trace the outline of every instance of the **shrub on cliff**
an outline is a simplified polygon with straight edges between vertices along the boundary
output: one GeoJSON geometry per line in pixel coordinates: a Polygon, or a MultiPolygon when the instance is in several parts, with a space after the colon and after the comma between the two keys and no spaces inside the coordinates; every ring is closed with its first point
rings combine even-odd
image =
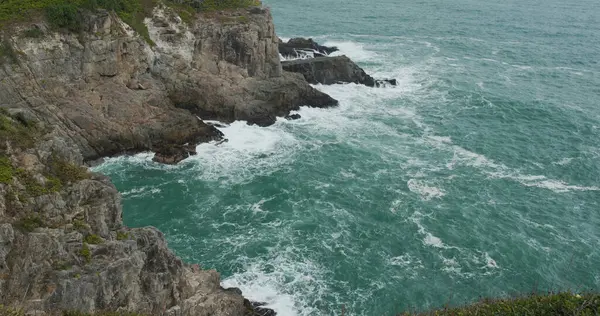
{"type": "Polygon", "coordinates": [[[77,5],[70,3],[66,3],[64,4],[60,4],[48,6],[46,9],[46,14],[48,21],[52,26],[60,28],[64,28],[68,29],[72,31],[79,31],[81,23],[81,18],[79,14],[77,5]]]}

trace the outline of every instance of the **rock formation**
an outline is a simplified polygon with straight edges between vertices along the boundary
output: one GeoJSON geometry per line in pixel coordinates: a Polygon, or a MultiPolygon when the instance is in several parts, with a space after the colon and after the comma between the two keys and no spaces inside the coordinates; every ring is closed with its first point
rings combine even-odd
{"type": "Polygon", "coordinates": [[[345,56],[337,56],[335,57],[320,57],[309,59],[302,59],[286,61],[282,62],[283,69],[287,71],[294,72],[302,74],[307,81],[314,84],[356,83],[371,86],[375,86],[375,80],[370,76],[361,68],[345,56]]]}
{"type": "Polygon", "coordinates": [[[178,146],[191,141],[206,141],[221,138],[220,134],[206,128],[198,118],[226,121],[243,120],[261,125],[273,124],[276,116],[284,116],[303,105],[323,107],[336,105],[337,101],[313,88],[300,75],[283,71],[280,63],[271,15],[267,9],[257,8],[204,15],[199,15],[196,22],[189,25],[176,18],[170,8],[160,7],[155,9],[152,17],[146,20],[151,38],[156,45],[152,47],[112,13],[101,10],[86,18],[82,34],[52,32],[40,25],[46,34],[40,38],[27,38],[15,34],[5,40],[19,56],[17,63],[4,62],[0,69],[0,107],[13,109],[54,128],[53,132],[61,137],[80,162],[116,154],[163,148],[166,138],[175,141],[178,146]]]}
{"type": "Polygon", "coordinates": [[[397,84],[396,79],[381,79],[377,80],[369,75],[355,63],[346,56],[327,56],[331,53],[337,51],[337,47],[330,47],[322,46],[310,39],[294,38],[285,43],[280,40],[279,47],[279,52],[282,56],[295,59],[282,61],[283,70],[301,74],[309,83],[319,84],[355,83],[373,87],[377,87],[397,84]]]}
{"type": "Polygon", "coordinates": [[[278,48],[281,55],[285,57],[298,58],[304,58],[320,56],[326,56],[334,52],[338,51],[338,47],[329,47],[320,45],[311,39],[299,38],[293,38],[285,42],[279,39],[279,43],[278,48]]]}
{"type": "Polygon", "coordinates": [[[282,70],[271,15],[267,9],[257,8],[199,15],[194,23],[186,24],[167,7],[159,6],[145,22],[154,46],[139,36],[113,13],[100,10],[85,17],[81,34],[50,31],[43,22],[35,26],[45,34],[37,39],[18,35],[31,24],[1,31],[2,43],[16,53],[14,59],[0,58],[0,237],[0,302],[37,315],[54,315],[66,310],[93,312],[109,310],[133,311],[149,315],[273,315],[272,311],[246,301],[238,289],[222,289],[218,272],[202,270],[184,263],[167,248],[163,235],[153,227],[130,229],[123,226],[120,195],[107,178],[81,169],[83,163],[105,156],[156,149],[158,162],[174,163],[194,153],[195,143],[221,139],[222,135],[215,127],[204,123],[201,119],[242,120],[261,125],[267,125],[303,105],[323,107],[337,104],[334,99],[312,88],[301,75],[282,70]]]}

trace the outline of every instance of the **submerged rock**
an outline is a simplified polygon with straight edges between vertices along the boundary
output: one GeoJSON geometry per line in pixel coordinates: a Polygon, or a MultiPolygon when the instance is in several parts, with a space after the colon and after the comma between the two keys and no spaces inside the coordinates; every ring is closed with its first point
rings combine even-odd
{"type": "Polygon", "coordinates": [[[332,47],[324,46],[320,45],[311,39],[299,38],[292,38],[287,42],[279,41],[278,48],[280,54],[285,57],[300,58],[305,57],[322,56],[326,56],[336,51],[338,51],[338,47],[332,47]]]}
{"type": "Polygon", "coordinates": [[[378,87],[382,87],[390,85],[392,86],[396,86],[397,84],[397,80],[395,79],[376,79],[376,86],[378,87]]]}

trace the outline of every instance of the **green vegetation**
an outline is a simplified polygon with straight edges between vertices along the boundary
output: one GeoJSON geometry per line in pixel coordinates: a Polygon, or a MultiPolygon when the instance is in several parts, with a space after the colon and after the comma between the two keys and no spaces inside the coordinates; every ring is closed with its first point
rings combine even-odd
{"type": "MultiPolygon", "coordinates": [[[[104,9],[116,12],[123,21],[127,23],[147,41],[152,44],[146,27],[143,22],[144,18],[149,16],[153,9],[160,0],[1,0],[0,5],[0,26],[8,23],[25,21],[37,16],[45,16],[51,26],[55,28],[76,31],[81,31],[82,13],[86,10],[104,9]]],[[[189,0],[161,0],[175,10],[185,22],[190,22],[197,11],[205,12],[243,8],[262,5],[259,0],[207,0],[200,2],[189,0]]],[[[37,31],[32,31],[28,37],[36,37],[42,34],[37,31]]]]}
{"type": "Polygon", "coordinates": [[[117,240],[125,240],[129,239],[129,233],[123,232],[117,232],[117,240]]]}
{"type": "Polygon", "coordinates": [[[19,310],[4,306],[5,305],[0,304],[0,316],[24,316],[24,313],[20,310],[19,310]]]}
{"type": "Polygon", "coordinates": [[[70,311],[72,312],[63,312],[62,316],[143,316],[143,315],[135,313],[125,312],[103,312],[92,314],[79,312],[75,311],[70,311]]]}
{"type": "Polygon", "coordinates": [[[77,182],[81,180],[88,179],[90,178],[90,174],[86,168],[74,164],[54,154],[50,159],[48,173],[53,177],[57,179],[60,183],[65,184],[77,182]]]}
{"type": "Polygon", "coordinates": [[[561,293],[550,293],[546,295],[538,295],[534,294],[529,296],[510,299],[485,299],[477,303],[461,307],[449,308],[416,314],[408,313],[400,314],[406,316],[414,315],[419,316],[486,316],[490,315],[499,316],[534,316],[557,315],[570,315],[591,316],[600,314],[600,294],[575,294],[568,292],[561,293]]]}
{"type": "Polygon", "coordinates": [[[76,230],[81,231],[87,230],[88,227],[86,223],[82,220],[78,219],[74,219],[73,222],[73,226],[76,230]]]}
{"type": "Polygon", "coordinates": [[[58,262],[54,262],[52,266],[53,266],[53,269],[58,270],[69,270],[73,267],[67,262],[63,261],[56,261],[58,262]]]}
{"type": "Polygon", "coordinates": [[[40,217],[36,214],[30,214],[20,220],[18,227],[28,232],[30,232],[40,227],[45,227],[44,223],[40,217]]]}
{"type": "Polygon", "coordinates": [[[17,53],[16,53],[11,44],[7,41],[4,41],[0,42],[0,65],[1,65],[7,62],[14,64],[14,63],[18,63],[17,53]]]}
{"type": "Polygon", "coordinates": [[[54,27],[61,28],[65,28],[72,31],[79,31],[81,27],[81,17],[78,10],[78,6],[76,4],[62,3],[61,4],[51,5],[46,8],[46,16],[50,24],[54,27]]]}
{"type": "MultiPolygon", "coordinates": [[[[5,150],[8,142],[10,142],[12,147],[23,149],[32,147],[34,143],[34,138],[39,132],[34,124],[25,121],[22,117],[18,116],[13,117],[4,110],[0,112],[0,151],[5,150]]],[[[1,57],[1,51],[0,53],[0,59],[1,57]]]]}
{"type": "Polygon", "coordinates": [[[92,258],[91,251],[87,243],[85,242],[84,241],[82,248],[79,252],[79,255],[85,259],[86,263],[90,263],[92,258]]]}
{"type": "Polygon", "coordinates": [[[20,183],[25,187],[26,191],[30,196],[35,197],[59,191],[62,187],[60,180],[56,178],[51,176],[47,176],[45,183],[41,183],[29,172],[23,169],[17,169],[16,171],[17,177],[20,183]]]}
{"type": "Polygon", "coordinates": [[[86,236],[83,241],[88,244],[100,244],[104,242],[104,240],[100,237],[98,235],[92,234],[90,234],[86,236]]]}
{"type": "Polygon", "coordinates": [[[11,182],[13,177],[13,168],[11,163],[8,157],[2,156],[0,156],[0,183],[2,183],[7,184],[11,182]]]}

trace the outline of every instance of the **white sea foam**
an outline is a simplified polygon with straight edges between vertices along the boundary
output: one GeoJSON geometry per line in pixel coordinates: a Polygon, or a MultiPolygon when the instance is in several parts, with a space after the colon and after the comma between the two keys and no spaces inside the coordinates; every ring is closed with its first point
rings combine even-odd
{"type": "Polygon", "coordinates": [[[439,248],[444,248],[444,245],[441,239],[435,236],[428,232],[427,231],[426,235],[423,240],[424,244],[439,248]]]}
{"type": "Polygon", "coordinates": [[[307,315],[313,315],[318,310],[307,301],[307,294],[319,296],[326,294],[327,287],[324,283],[323,273],[325,269],[316,265],[308,259],[301,261],[295,260],[293,253],[298,251],[290,247],[283,249],[271,249],[272,258],[268,262],[254,261],[244,258],[240,259],[247,262],[243,272],[233,274],[222,281],[222,287],[236,287],[241,289],[244,296],[253,301],[267,303],[266,307],[270,308],[276,311],[278,315],[286,316],[307,315]]]}
{"type": "Polygon", "coordinates": [[[335,46],[340,50],[329,55],[334,56],[346,55],[351,59],[356,62],[366,62],[375,60],[379,60],[383,58],[373,51],[367,50],[362,43],[355,42],[351,41],[327,41],[322,44],[325,46],[335,46]]]}
{"type": "Polygon", "coordinates": [[[411,267],[422,267],[422,263],[420,259],[414,257],[409,254],[403,254],[403,255],[390,258],[388,262],[389,262],[390,265],[399,266],[404,268],[411,267]]]}
{"type": "Polygon", "coordinates": [[[488,252],[484,252],[484,258],[486,265],[487,268],[493,268],[495,269],[500,268],[496,261],[489,256],[488,252]]]}
{"type": "Polygon", "coordinates": [[[279,166],[288,162],[297,146],[298,142],[293,135],[282,130],[279,122],[273,126],[267,127],[250,126],[245,122],[237,121],[224,128],[220,128],[228,141],[221,143],[216,142],[201,144],[197,147],[198,154],[184,161],[193,165],[202,179],[211,181],[220,180],[226,183],[244,181],[254,176],[276,171],[279,166]]]}
{"type": "Polygon", "coordinates": [[[442,189],[432,186],[428,185],[425,181],[413,179],[410,179],[407,183],[408,187],[411,192],[416,193],[420,195],[422,200],[427,201],[435,198],[439,198],[444,197],[445,193],[442,189]]]}
{"type": "MultiPolygon", "coordinates": [[[[470,151],[457,145],[449,144],[442,138],[435,136],[427,136],[427,141],[436,147],[453,151],[453,157],[452,161],[446,164],[446,167],[451,170],[459,163],[478,168],[491,178],[509,179],[528,187],[536,187],[550,190],[557,193],[563,193],[573,191],[600,191],[600,187],[594,186],[583,186],[568,184],[563,181],[548,178],[543,175],[532,175],[519,173],[519,170],[512,169],[502,164],[497,163],[483,155],[470,151]]],[[[571,160],[562,160],[558,163],[567,163],[571,160]]]]}
{"type": "Polygon", "coordinates": [[[553,162],[553,164],[559,165],[563,165],[562,166],[570,164],[572,162],[573,158],[564,158],[556,162],[553,162]]]}
{"type": "Polygon", "coordinates": [[[422,225],[421,220],[424,216],[423,214],[417,211],[410,216],[408,219],[418,226],[418,232],[423,235],[424,235],[423,242],[425,245],[434,247],[439,248],[448,248],[442,241],[440,238],[435,236],[426,230],[424,226],[422,225]]]}

